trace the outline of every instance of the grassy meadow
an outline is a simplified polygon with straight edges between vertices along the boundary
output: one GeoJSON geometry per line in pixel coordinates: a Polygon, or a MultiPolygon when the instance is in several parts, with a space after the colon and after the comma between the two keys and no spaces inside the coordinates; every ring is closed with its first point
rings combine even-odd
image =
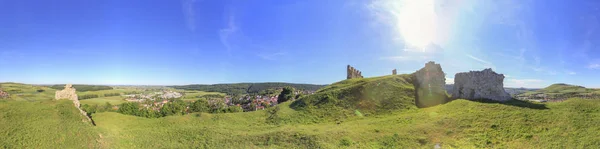
{"type": "Polygon", "coordinates": [[[344,80],[326,87],[314,94],[261,111],[219,114],[195,113],[157,118],[146,118],[120,114],[115,112],[94,113],[92,117],[96,126],[84,121],[69,101],[0,101],[0,126],[0,134],[4,138],[0,142],[0,147],[9,148],[432,148],[437,145],[443,148],[594,148],[600,146],[600,100],[571,99],[561,102],[538,104],[521,101],[501,103],[472,101],[459,99],[444,104],[426,108],[416,108],[411,81],[408,75],[398,75],[370,78],[344,80]]]}

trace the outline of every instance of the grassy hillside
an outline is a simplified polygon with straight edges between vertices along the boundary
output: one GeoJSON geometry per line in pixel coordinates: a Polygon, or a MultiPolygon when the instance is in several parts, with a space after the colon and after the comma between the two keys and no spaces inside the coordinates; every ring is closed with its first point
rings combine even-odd
{"type": "MultiPolygon", "coordinates": [[[[95,91],[108,90],[112,90],[113,88],[109,86],[101,85],[84,85],[76,84],[72,86],[77,89],[77,91],[85,92],[86,91],[95,91]]],[[[49,87],[52,88],[56,90],[63,90],[65,86],[65,84],[56,84],[58,85],[53,85],[49,87]]]]}
{"type": "MultiPolygon", "coordinates": [[[[111,112],[94,115],[98,128],[107,133],[102,135],[116,148],[189,148],[198,147],[221,148],[318,148],[431,148],[438,143],[444,148],[586,148],[600,146],[600,137],[596,134],[600,129],[600,109],[600,101],[572,99],[566,102],[546,105],[547,109],[528,108],[497,103],[485,103],[463,100],[457,100],[446,104],[424,109],[415,109],[383,115],[360,117],[356,115],[344,122],[325,122],[309,124],[267,124],[268,111],[224,114],[209,114],[203,113],[152,119],[123,115],[111,112]]],[[[294,116],[298,119],[303,119],[302,112],[289,108],[289,102],[280,107],[280,117],[294,116]]]]}
{"type": "MultiPolygon", "coordinates": [[[[338,112],[340,113],[338,114],[359,112],[366,115],[378,113],[383,113],[398,110],[416,109],[415,102],[414,88],[411,82],[410,75],[391,75],[382,77],[366,78],[352,79],[341,81],[325,87],[319,90],[313,95],[302,98],[294,102],[292,105],[293,109],[308,111],[328,111],[323,114],[330,114],[338,112]]],[[[311,114],[318,114],[318,112],[314,112],[311,114]]]]}
{"type": "Polygon", "coordinates": [[[36,102],[18,101],[0,101],[0,136],[1,134],[0,145],[1,148],[95,148],[102,147],[103,141],[99,134],[89,122],[83,122],[83,117],[73,105],[71,101],[65,100],[60,101],[40,101],[36,102]]]}
{"type": "Polygon", "coordinates": [[[55,91],[57,90],[48,87],[42,86],[38,86],[25,84],[15,83],[0,83],[0,89],[11,94],[10,99],[18,101],[40,101],[53,100],[55,97],[55,91]]]}
{"type": "Polygon", "coordinates": [[[203,91],[210,92],[216,92],[225,93],[229,95],[238,94],[254,94],[262,92],[260,91],[265,91],[269,89],[278,88],[282,88],[288,86],[294,87],[294,88],[302,90],[307,90],[312,91],[317,90],[325,85],[302,84],[288,83],[268,82],[266,83],[246,83],[224,84],[202,85],[194,85],[174,86],[170,86],[170,87],[178,89],[203,91]]]}
{"type": "Polygon", "coordinates": [[[522,94],[519,95],[522,96],[526,96],[538,94],[557,95],[574,95],[581,94],[598,93],[600,90],[594,89],[590,89],[580,86],[579,86],[560,83],[558,84],[554,84],[542,89],[534,91],[526,92],[522,94]]]}
{"type": "Polygon", "coordinates": [[[0,101],[0,136],[0,146],[6,148],[433,148],[437,143],[443,148],[592,148],[600,146],[600,124],[600,100],[571,99],[563,102],[540,104],[518,101],[503,103],[488,103],[458,99],[442,105],[418,109],[414,104],[414,91],[408,75],[396,75],[371,78],[345,80],[323,88],[315,94],[262,111],[219,114],[196,113],[158,118],[145,118],[120,114],[113,112],[97,113],[92,115],[97,126],[82,122],[81,117],[69,101],[50,101],[36,102],[14,101],[0,101]]]}

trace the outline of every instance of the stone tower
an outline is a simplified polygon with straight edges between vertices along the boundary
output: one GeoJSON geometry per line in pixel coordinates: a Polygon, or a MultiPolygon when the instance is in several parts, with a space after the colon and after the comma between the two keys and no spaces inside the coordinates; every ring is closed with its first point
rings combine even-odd
{"type": "Polygon", "coordinates": [[[472,100],[487,99],[501,102],[511,100],[512,98],[509,94],[505,92],[503,85],[504,75],[495,72],[488,68],[481,71],[473,71],[460,73],[456,73],[454,82],[455,82],[452,93],[452,98],[459,98],[472,100]]]}
{"type": "Polygon", "coordinates": [[[363,73],[357,70],[353,67],[349,65],[347,65],[347,79],[359,78],[363,78],[362,74],[363,73]]]}
{"type": "Polygon", "coordinates": [[[415,85],[416,97],[417,97],[415,102],[418,107],[427,107],[434,106],[440,104],[446,103],[448,101],[448,97],[446,96],[445,83],[445,74],[441,68],[440,64],[436,64],[432,61],[426,63],[425,67],[412,74],[413,81],[414,87],[415,85]]]}
{"type": "Polygon", "coordinates": [[[397,75],[397,70],[395,69],[392,70],[392,75],[397,75]]]}

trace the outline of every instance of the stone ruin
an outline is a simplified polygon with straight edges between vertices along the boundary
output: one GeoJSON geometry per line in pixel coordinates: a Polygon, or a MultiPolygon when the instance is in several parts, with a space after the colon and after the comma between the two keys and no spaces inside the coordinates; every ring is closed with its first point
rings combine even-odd
{"type": "Polygon", "coordinates": [[[415,102],[418,107],[428,107],[440,104],[446,103],[448,100],[446,93],[445,86],[445,74],[441,68],[440,64],[436,64],[432,61],[431,61],[427,63],[426,62],[425,67],[412,74],[413,84],[415,88],[416,96],[416,100],[415,102]]]}
{"type": "Polygon", "coordinates": [[[347,79],[359,78],[363,78],[363,77],[360,71],[356,70],[355,68],[350,66],[349,64],[347,67],[347,79]]]}
{"type": "Polygon", "coordinates": [[[1,88],[0,90],[0,99],[3,99],[11,97],[10,96],[10,93],[9,95],[6,91],[5,93],[1,88]]]}
{"type": "Polygon", "coordinates": [[[78,99],[78,97],[76,93],[76,89],[71,86],[73,85],[69,84],[66,84],[64,89],[59,91],[56,91],[55,95],[55,99],[57,100],[64,99],[72,100],[75,106],[80,112],[83,115],[89,120],[87,121],[91,121],[91,119],[87,116],[87,112],[83,111],[80,107],[80,103],[78,99]]]}
{"type": "Polygon", "coordinates": [[[397,75],[397,70],[395,69],[392,70],[392,75],[397,75]]]}
{"type": "Polygon", "coordinates": [[[511,100],[511,96],[505,91],[503,85],[504,75],[496,73],[489,68],[482,71],[474,71],[459,73],[456,74],[454,80],[454,85],[452,93],[452,98],[456,99],[458,98],[472,100],[489,99],[487,100],[502,101],[500,102],[511,100]]]}

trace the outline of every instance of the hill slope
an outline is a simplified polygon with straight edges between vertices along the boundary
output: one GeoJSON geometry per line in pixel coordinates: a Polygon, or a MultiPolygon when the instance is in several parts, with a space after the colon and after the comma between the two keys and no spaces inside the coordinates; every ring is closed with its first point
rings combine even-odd
{"type": "Polygon", "coordinates": [[[288,86],[294,87],[294,88],[302,90],[314,91],[319,89],[325,85],[302,84],[286,83],[282,83],[272,82],[270,83],[246,83],[224,84],[202,85],[195,85],[173,86],[168,86],[170,87],[178,89],[203,91],[210,92],[219,92],[229,94],[229,95],[234,94],[245,94],[258,93],[261,91],[274,88],[282,88],[288,86]]]}
{"type": "Polygon", "coordinates": [[[518,96],[526,96],[538,94],[545,94],[553,96],[567,96],[571,95],[588,94],[600,91],[596,89],[589,89],[582,86],[571,85],[567,84],[560,83],[558,84],[553,84],[545,88],[539,90],[527,92],[523,93],[518,96]]]}
{"type": "Polygon", "coordinates": [[[60,101],[44,101],[38,102],[16,101],[0,101],[0,135],[2,135],[0,141],[0,147],[7,148],[95,148],[102,147],[102,140],[97,132],[89,122],[83,122],[83,117],[73,105],[71,101],[65,100],[60,101]]]}
{"type": "Polygon", "coordinates": [[[325,87],[319,90],[313,95],[304,97],[296,101],[292,104],[292,108],[299,110],[324,110],[330,113],[346,111],[353,112],[357,110],[367,115],[372,114],[389,112],[397,110],[415,109],[415,92],[410,75],[404,74],[406,75],[394,75],[369,78],[361,78],[345,80],[341,81],[325,87]]]}

